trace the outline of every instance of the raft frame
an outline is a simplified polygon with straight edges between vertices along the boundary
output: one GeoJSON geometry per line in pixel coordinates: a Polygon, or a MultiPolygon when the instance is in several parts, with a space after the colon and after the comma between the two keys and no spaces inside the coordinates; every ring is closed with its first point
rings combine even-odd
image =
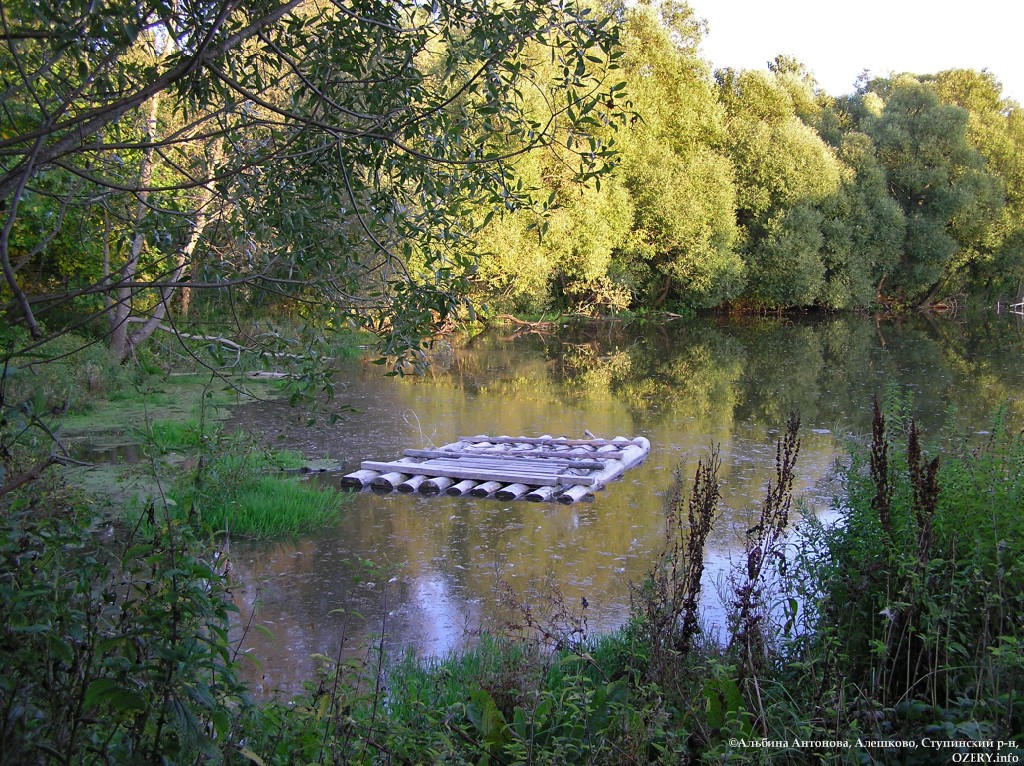
{"type": "Polygon", "coordinates": [[[429,495],[472,496],[506,500],[525,499],[532,502],[555,501],[564,504],[593,499],[593,494],[644,460],[650,452],[650,441],[643,437],[604,439],[597,438],[577,439],[547,436],[536,437],[479,435],[459,437],[457,441],[434,449],[406,449],[400,459],[392,461],[364,460],[359,470],[345,475],[340,482],[343,487],[387,493],[394,491],[429,495]]]}

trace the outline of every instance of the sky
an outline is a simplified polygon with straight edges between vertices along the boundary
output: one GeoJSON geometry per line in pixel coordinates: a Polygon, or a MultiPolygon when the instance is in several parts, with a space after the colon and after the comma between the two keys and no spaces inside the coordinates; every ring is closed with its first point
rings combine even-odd
{"type": "Polygon", "coordinates": [[[853,92],[855,80],[866,68],[873,77],[905,72],[929,74],[952,68],[989,69],[1003,85],[1003,95],[1024,105],[1024,3],[1019,0],[931,0],[855,0],[849,3],[832,0],[687,0],[697,16],[706,20],[709,27],[702,46],[703,55],[715,68],[762,69],[778,54],[792,55],[814,75],[820,87],[834,96],[853,92]]]}

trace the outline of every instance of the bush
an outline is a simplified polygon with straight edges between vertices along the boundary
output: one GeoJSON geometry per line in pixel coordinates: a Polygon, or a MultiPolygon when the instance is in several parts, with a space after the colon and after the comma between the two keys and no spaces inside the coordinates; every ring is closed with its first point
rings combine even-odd
{"type": "MultiPolygon", "coordinates": [[[[1024,528],[1019,499],[1024,496],[1024,439],[999,423],[986,444],[970,449],[960,440],[928,457],[916,424],[897,409],[885,413],[876,402],[871,444],[855,448],[846,475],[847,494],[840,502],[841,522],[828,529],[813,518],[804,520],[780,572],[781,591],[774,629],[779,637],[772,670],[760,678],[756,706],[768,711],[765,730],[772,739],[849,740],[849,750],[779,754],[778,762],[802,763],[826,756],[835,762],[933,763],[941,752],[926,748],[909,755],[895,747],[857,747],[858,738],[877,740],[1019,740],[1024,724],[1024,683],[1021,636],[1024,627],[1024,569],[1020,557],[1024,528]]],[[[963,744],[944,753],[994,752],[993,748],[963,744]]],[[[748,689],[747,706],[756,705],[748,689]]]]}
{"type": "Polygon", "coordinates": [[[4,513],[0,527],[0,596],[5,606],[0,631],[0,764],[161,762],[192,763],[200,756],[214,762],[230,739],[236,708],[248,704],[245,689],[236,676],[228,639],[229,617],[233,609],[223,576],[201,555],[202,547],[185,524],[157,520],[151,511],[151,532],[144,537],[131,533],[122,545],[112,544],[111,530],[91,523],[79,509],[62,516],[48,516],[34,503],[22,500],[4,513]]]}
{"type": "Polygon", "coordinates": [[[5,388],[4,405],[10,406],[32,401],[38,414],[55,411],[77,412],[88,408],[91,400],[121,389],[125,372],[113,359],[104,345],[74,334],[62,335],[29,352],[11,356],[12,350],[24,348],[27,344],[25,332],[19,328],[6,328],[0,331],[0,351],[4,358],[3,364],[5,388]]]}

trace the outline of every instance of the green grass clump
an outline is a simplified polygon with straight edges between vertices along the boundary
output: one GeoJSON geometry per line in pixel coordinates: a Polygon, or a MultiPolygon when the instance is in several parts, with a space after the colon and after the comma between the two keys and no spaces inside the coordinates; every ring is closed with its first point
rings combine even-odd
{"type": "Polygon", "coordinates": [[[343,496],[335,491],[313,487],[308,483],[292,477],[266,476],[244,483],[228,495],[216,494],[204,497],[198,502],[193,499],[193,510],[197,511],[204,524],[215,530],[225,530],[236,534],[262,538],[298,532],[326,525],[336,518],[343,496]]]}
{"type": "Polygon", "coordinates": [[[269,537],[308,530],[331,523],[346,496],[331,488],[318,487],[296,477],[272,474],[303,466],[304,459],[300,452],[292,451],[257,450],[242,441],[223,440],[219,446],[225,450],[213,455],[206,453],[197,458],[195,470],[184,474],[179,478],[170,494],[179,514],[185,514],[213,530],[255,537],[269,537]]]}
{"type": "Polygon", "coordinates": [[[209,427],[205,428],[199,420],[192,419],[188,420],[158,420],[148,424],[144,436],[154,444],[162,451],[175,450],[183,450],[202,446],[205,436],[209,435],[209,427]]]}

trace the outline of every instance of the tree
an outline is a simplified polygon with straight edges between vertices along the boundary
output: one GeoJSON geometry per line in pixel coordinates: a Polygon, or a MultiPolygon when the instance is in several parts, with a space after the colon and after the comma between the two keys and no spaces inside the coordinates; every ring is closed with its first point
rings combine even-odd
{"type": "Polygon", "coordinates": [[[400,357],[416,350],[429,327],[456,312],[471,271],[472,214],[483,206],[513,209],[533,204],[531,190],[517,183],[511,159],[558,142],[571,148],[574,177],[587,180],[601,173],[608,153],[600,141],[575,144],[585,128],[622,119],[621,92],[603,84],[615,61],[616,29],[583,4],[536,1],[497,4],[478,0],[363,0],[353,5],[317,0],[273,0],[179,3],[151,0],[32,2],[14,0],[3,5],[3,109],[0,115],[0,262],[11,310],[38,344],[51,331],[105,322],[115,354],[123,357],[145,338],[139,334],[172,316],[173,292],[184,289],[234,290],[248,300],[281,296],[356,319],[388,336],[382,350],[400,357]],[[547,121],[536,120],[530,97],[540,89],[549,101],[547,121]],[[541,55],[553,63],[539,83],[529,57],[541,55]],[[59,264],[87,252],[89,268],[73,270],[59,264]],[[76,242],[67,240],[65,227],[71,219],[84,225],[76,242]],[[70,307],[74,320],[57,323],[57,307],[70,307]],[[43,264],[38,280],[26,270],[29,263],[43,264]]]}
{"type": "Polygon", "coordinates": [[[743,235],[743,248],[748,269],[748,296],[761,304],[777,307],[812,304],[820,299],[826,270],[821,249],[824,241],[821,229],[824,220],[819,207],[837,193],[848,171],[814,129],[798,117],[792,91],[800,92],[805,111],[813,100],[809,82],[793,77],[791,63],[783,72],[770,72],[719,70],[716,74],[720,98],[727,112],[728,151],[733,163],[737,192],[737,219],[743,235]]]}
{"type": "Polygon", "coordinates": [[[994,296],[1014,295],[1024,277],[1024,114],[1018,104],[1003,98],[1001,85],[991,73],[968,70],[948,70],[937,74],[931,80],[941,101],[968,110],[967,140],[985,159],[985,171],[999,183],[995,193],[1002,197],[1001,204],[993,205],[993,190],[979,197],[978,202],[996,209],[978,210],[976,205],[957,216],[952,225],[962,249],[954,264],[957,273],[950,276],[968,290],[994,296]]]}
{"type": "Polygon", "coordinates": [[[868,135],[851,130],[841,136],[837,156],[852,171],[843,178],[839,193],[822,204],[822,261],[825,267],[824,282],[819,297],[820,304],[831,309],[862,308],[875,304],[879,286],[898,266],[905,233],[904,215],[898,204],[889,195],[884,171],[877,159],[874,146],[868,135]]]}
{"type": "Polygon", "coordinates": [[[654,6],[642,5],[625,12],[623,31],[623,71],[639,118],[620,137],[621,177],[633,201],[633,230],[629,242],[621,249],[619,269],[629,274],[638,298],[655,306],[670,298],[689,307],[712,307],[735,296],[743,286],[744,266],[736,252],[735,193],[728,160],[722,149],[724,115],[711,85],[707,66],[696,51],[704,28],[686,4],[665,2],[654,6]]]}
{"type": "Polygon", "coordinates": [[[928,303],[940,292],[964,241],[971,236],[968,229],[987,226],[987,220],[1001,205],[998,183],[985,169],[985,159],[968,141],[969,112],[961,107],[941,102],[934,86],[909,75],[901,75],[893,80],[873,82],[870,87],[885,104],[878,117],[867,114],[861,122],[862,128],[874,141],[881,164],[884,168],[890,193],[902,209],[906,220],[901,262],[885,286],[916,303],[928,303]]]}

